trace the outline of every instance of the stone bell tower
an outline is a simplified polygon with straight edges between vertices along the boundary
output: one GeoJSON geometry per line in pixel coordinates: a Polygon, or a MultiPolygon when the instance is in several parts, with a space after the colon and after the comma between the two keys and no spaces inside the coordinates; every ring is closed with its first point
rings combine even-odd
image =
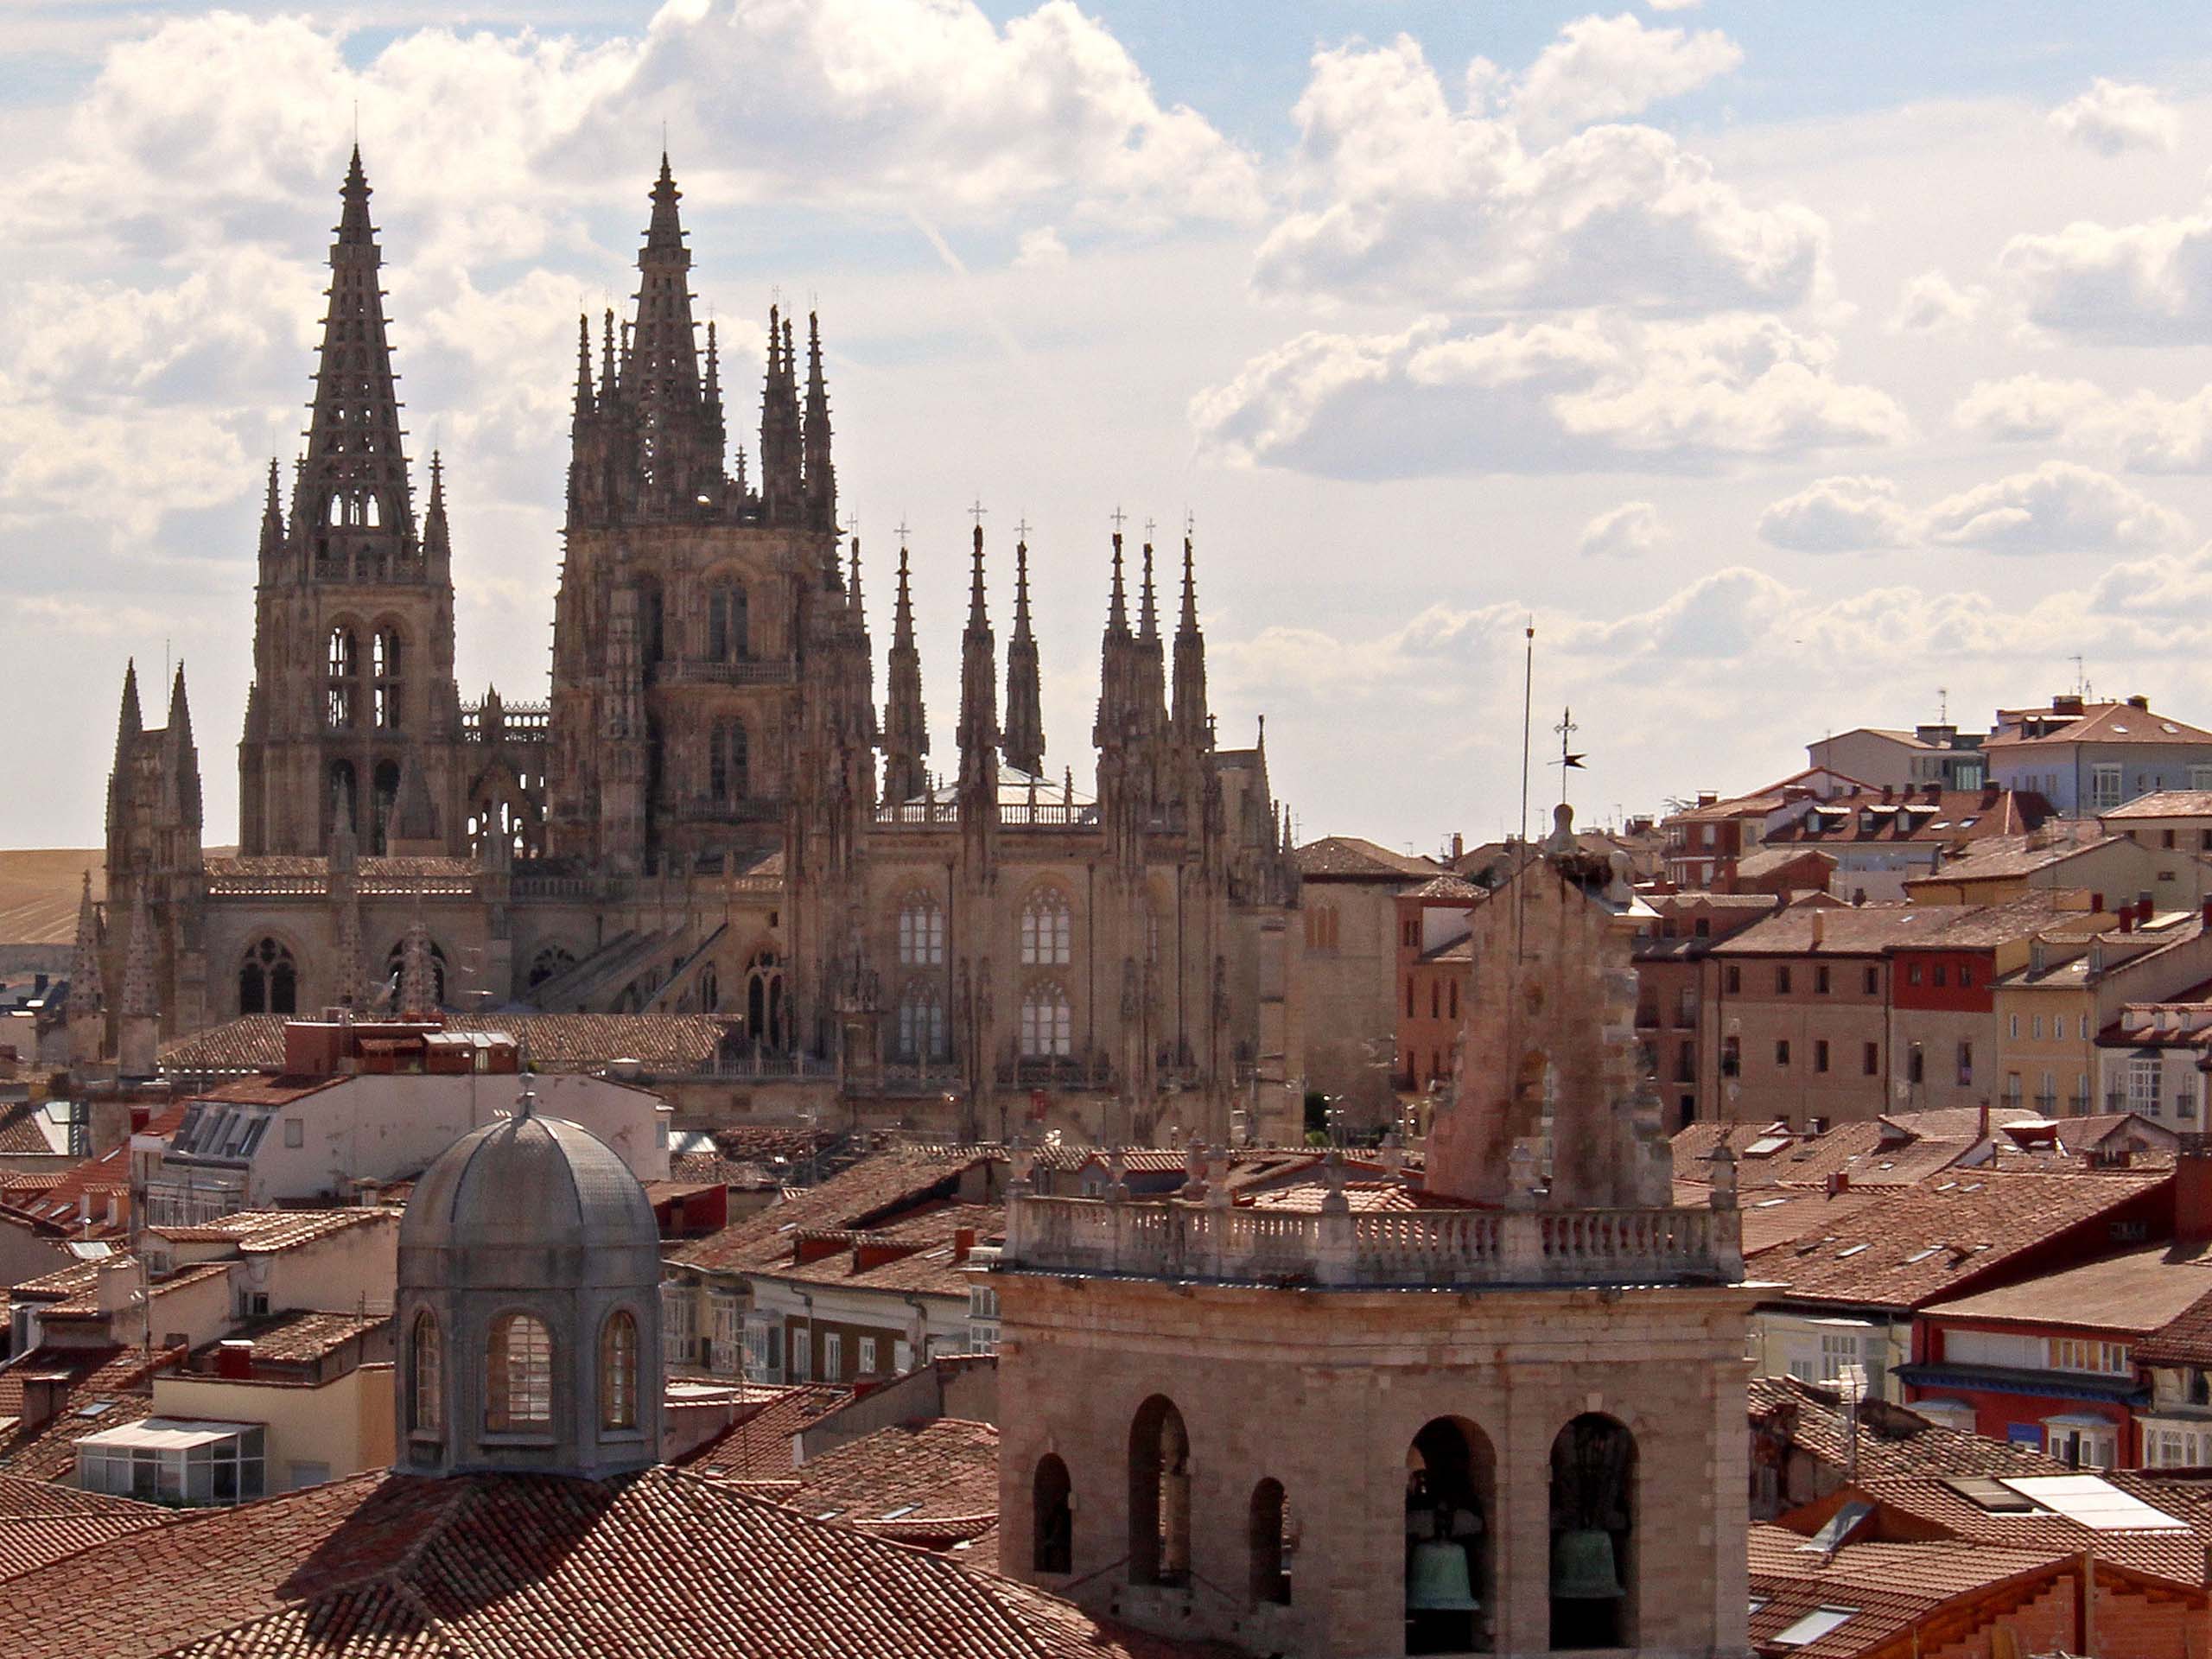
{"type": "Polygon", "coordinates": [[[1676,1209],[1652,1171],[1631,1021],[1614,1006],[1634,917],[1626,891],[1557,836],[1477,912],[1476,1014],[1465,1031],[1463,1076],[1505,1083],[1502,1097],[1471,1084],[1439,1128],[1436,1178],[1414,1209],[1354,1211],[1334,1160],[1318,1214],[1239,1205],[1200,1154],[1180,1197],[1139,1202],[1118,1182],[1103,1199],[1032,1197],[1017,1171],[999,1269],[1002,1563],[1007,1573],[1151,1630],[1316,1659],[1408,1654],[1611,1652],[1707,1659],[1745,1650],[1745,1286],[1732,1166],[1717,1166],[1711,1206],[1676,1209]],[[1516,995],[1523,1017],[1501,1021],[1496,1004],[1516,995]]]}

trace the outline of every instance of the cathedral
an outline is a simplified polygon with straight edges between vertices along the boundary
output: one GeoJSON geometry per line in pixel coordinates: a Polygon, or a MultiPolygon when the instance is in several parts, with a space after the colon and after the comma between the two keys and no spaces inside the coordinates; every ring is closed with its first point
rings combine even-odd
{"type": "Polygon", "coordinates": [[[419,512],[405,453],[365,179],[357,149],[344,183],[308,435],[286,499],[272,462],[259,535],[252,673],[240,747],[237,853],[206,854],[199,764],[181,666],[161,728],[147,727],[135,669],[126,673],[107,808],[106,906],[83,903],[70,1010],[73,1061],[150,1075],[160,1044],[242,1015],[321,1009],[709,1014],[723,1023],[716,1073],[835,1091],[857,1118],[1002,1136],[1020,1121],[1134,1141],[1171,1131],[1223,1137],[1283,1054],[1284,925],[1297,885],[1264,750],[1217,745],[1191,546],[1158,578],[1148,541],[1130,571],[1115,533],[1094,728],[1094,793],[1046,762],[1026,546],[1018,543],[1002,702],[981,527],[972,532],[954,766],[931,772],[906,548],[899,548],[885,700],[879,713],[857,538],[842,542],[820,329],[771,308],[758,448],[731,453],[714,324],[699,342],[678,188],[663,156],[630,317],[581,318],[549,698],[464,702],[458,686],[446,473],[435,454],[419,512]],[[1171,643],[1160,588],[1180,581],[1171,643]]]}

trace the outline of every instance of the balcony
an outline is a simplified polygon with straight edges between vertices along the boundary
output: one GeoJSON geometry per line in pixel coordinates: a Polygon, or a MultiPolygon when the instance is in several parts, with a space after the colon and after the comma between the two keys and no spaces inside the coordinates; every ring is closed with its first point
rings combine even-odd
{"type": "Polygon", "coordinates": [[[795,680],[794,664],[788,659],[750,659],[721,661],[669,658],[650,665],[646,671],[647,683],[658,685],[698,684],[734,686],[787,685],[795,680]]]}
{"type": "Polygon", "coordinates": [[[1009,1193],[1006,1244],[998,1271],[1063,1273],[1249,1284],[1296,1283],[1346,1288],[1484,1286],[1580,1286],[1736,1283],[1742,1279],[1739,1213],[1732,1208],[1532,1211],[1443,1210],[1351,1214],[1267,1212],[1201,1203],[1042,1198],[1009,1193]]]}

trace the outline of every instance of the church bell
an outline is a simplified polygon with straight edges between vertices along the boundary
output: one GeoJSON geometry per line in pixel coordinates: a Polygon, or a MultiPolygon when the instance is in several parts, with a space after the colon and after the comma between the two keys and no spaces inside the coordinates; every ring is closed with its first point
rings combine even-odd
{"type": "Polygon", "coordinates": [[[1551,1593],[1554,1599],[1567,1600],[1598,1600],[1618,1599],[1626,1593],[1618,1580],[1613,1541],[1610,1534],[1601,1529],[1585,1528],[1562,1531],[1555,1540],[1553,1554],[1551,1593]]]}
{"type": "Polygon", "coordinates": [[[1462,1544],[1446,1540],[1427,1539],[1415,1545],[1409,1568],[1407,1607],[1411,1612],[1473,1612],[1481,1605],[1472,1596],[1468,1554],[1462,1544]]]}

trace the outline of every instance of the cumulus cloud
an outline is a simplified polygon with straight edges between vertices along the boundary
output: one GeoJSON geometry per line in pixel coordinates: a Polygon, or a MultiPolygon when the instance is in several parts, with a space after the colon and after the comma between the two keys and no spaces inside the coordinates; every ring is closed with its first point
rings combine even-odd
{"type": "Polygon", "coordinates": [[[1110,226],[1255,214],[1260,206],[1255,164],[1187,106],[1164,106],[1119,40],[1068,0],[1050,0],[997,26],[970,0],[669,0],[641,35],[587,47],[568,37],[426,29],[400,35],[354,67],[344,29],[220,11],[175,21],[115,48],[70,121],[70,153],[59,166],[20,182],[4,205],[29,223],[64,229],[79,223],[86,200],[101,201],[121,238],[187,223],[212,245],[264,221],[273,203],[322,201],[343,153],[343,111],[357,101],[378,182],[404,194],[412,211],[454,213],[479,247],[524,257],[574,232],[573,204],[633,189],[650,166],[649,135],[665,119],[689,181],[728,200],[785,199],[982,217],[1045,199],[1110,226]]]}
{"type": "Polygon", "coordinates": [[[1654,503],[1631,500],[1595,517],[1586,524],[1578,541],[1578,551],[1585,557],[1642,559],[1672,542],[1654,503]]]}
{"type": "Polygon", "coordinates": [[[2023,302],[2026,321],[2055,334],[2095,344],[2150,345],[2202,342],[2212,338],[2212,213],[2197,213],[2115,226],[2084,220],[2070,224],[2055,233],[2017,235],[2001,251],[1996,266],[2023,302]]]}
{"type": "Polygon", "coordinates": [[[1037,270],[1050,269],[1065,265],[1070,259],[1069,251],[1055,228],[1048,226],[1025,232],[1020,238],[1014,265],[1020,268],[1037,270]]]}
{"type": "Polygon", "coordinates": [[[1739,314],[1694,322],[1648,323],[1584,314],[1569,319],[1464,331],[1431,317],[1397,334],[1356,335],[1309,332],[1249,361],[1234,378],[1194,398],[1191,416],[1205,446],[1230,459],[1348,478],[1605,467],[1695,470],[1732,458],[1901,441],[1910,430],[1904,412],[1885,393],[1835,378],[1829,341],[1797,334],[1774,319],[1739,314]]]}
{"type": "Polygon", "coordinates": [[[1319,53],[1294,114],[1300,133],[1293,166],[1300,203],[1270,230],[1255,257],[1255,283],[1264,293],[1452,308],[1571,308],[1606,303],[1673,315],[1796,305],[1823,283],[1828,230],[1818,215],[1792,202],[1756,206],[1666,133],[1640,125],[1567,126],[1603,110],[1625,114],[1668,89],[1682,90],[1734,63],[1735,48],[1722,37],[1649,29],[1626,17],[1574,25],[1516,82],[1478,60],[1463,107],[1455,108],[1418,43],[1403,35],[1387,46],[1357,44],[1319,53]],[[1625,79],[1606,84],[1609,67],[1625,79]]]}
{"type": "Polygon", "coordinates": [[[2049,118],[2052,126],[2064,136],[2109,157],[2135,148],[2171,152],[2179,143],[2180,123],[2177,112],[2164,103],[2154,88],[2098,77],[2087,92],[2053,110],[2049,118]]]}
{"type": "Polygon", "coordinates": [[[2007,554],[2121,550],[2171,544],[2187,532],[2186,520],[2109,474],[2069,462],[2052,461],[1914,509],[1901,499],[1892,480],[1877,477],[1831,477],[1768,506],[1758,521],[1758,533],[1768,543],[1796,551],[1831,552],[1925,546],[1964,548],[2007,554]]]}
{"type": "Polygon", "coordinates": [[[2212,470],[2212,385],[2187,398],[2169,398],[2145,389],[2119,396],[2087,379],[2062,379],[2031,373],[1976,384],[1957,404],[1953,419],[1962,429],[1998,442],[2058,442],[2111,454],[2127,470],[2146,473],[2194,473],[2212,470]]]}
{"type": "Polygon", "coordinates": [[[1961,328],[1975,321],[1984,312],[1990,297],[1989,289],[1979,284],[1955,285],[1942,270],[1931,270],[1908,280],[1901,288],[1898,303],[1890,322],[1893,333],[1931,333],[1961,328]]]}
{"type": "Polygon", "coordinates": [[[1821,553],[1901,548],[1915,543],[1921,532],[1919,518],[1902,504],[1893,480],[1860,475],[1826,477],[1795,495],[1774,502],[1764,511],[1758,523],[1758,535],[1770,544],[1791,550],[1821,553]]]}
{"type": "Polygon", "coordinates": [[[1740,66],[1742,50],[1719,29],[1699,32],[1649,27],[1630,13],[1607,19],[1593,16],[1568,23],[1522,74],[1513,95],[1513,111],[1523,130],[1541,137],[1599,121],[1615,120],[1637,113],[1655,103],[1688,92],[1740,66]]]}

